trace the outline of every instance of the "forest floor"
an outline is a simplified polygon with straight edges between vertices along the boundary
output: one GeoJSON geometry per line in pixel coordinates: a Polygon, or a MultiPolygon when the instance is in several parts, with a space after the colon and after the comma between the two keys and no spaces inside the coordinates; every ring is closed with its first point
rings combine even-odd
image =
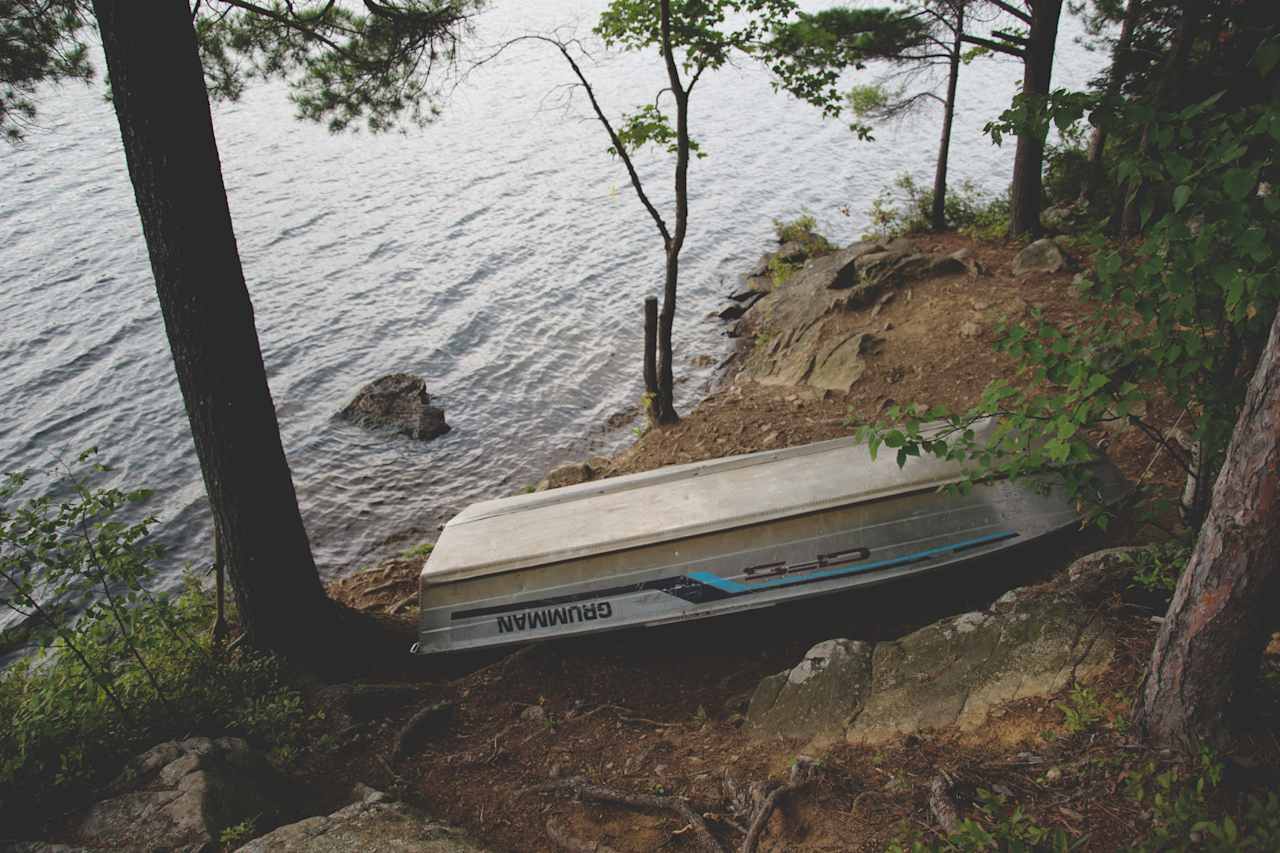
{"type": "MultiPolygon", "coordinates": [[[[404,684],[409,701],[365,718],[330,715],[328,748],[307,754],[297,772],[337,808],[357,781],[394,793],[498,850],[699,850],[698,833],[674,811],[597,803],[542,787],[580,778],[630,794],[686,798],[720,840],[736,849],[750,820],[753,787],[784,780],[807,744],[784,739],[750,740],[742,728],[747,701],[760,678],[793,666],[814,643],[834,637],[889,640],[945,616],[983,608],[1011,588],[1040,582],[1091,549],[1142,541],[1145,532],[1122,522],[1105,535],[1083,534],[1015,552],[959,579],[931,576],[924,596],[917,582],[660,630],[626,631],[506,651],[413,661],[370,676],[369,681],[404,684]],[[439,709],[416,743],[396,755],[397,736],[416,709],[439,709]]],[[[1143,750],[1128,732],[1129,707],[1157,630],[1154,611],[1134,611],[1109,674],[1086,694],[1011,703],[978,732],[913,734],[876,748],[839,745],[821,755],[805,786],[783,799],[767,825],[758,849],[781,851],[883,850],[897,839],[937,832],[929,798],[931,782],[945,773],[964,814],[1027,833],[1056,828],[1085,839],[1084,849],[1110,851],[1147,836],[1167,817],[1150,798],[1174,756],[1143,750]]],[[[1065,324],[1088,322],[1094,308],[1074,294],[1070,271],[1018,279],[1009,270],[1017,246],[983,244],[950,234],[918,238],[923,247],[943,253],[969,246],[987,273],[974,279],[964,273],[914,282],[909,296],[846,316],[845,323],[881,334],[884,344],[850,394],[758,385],[730,377],[674,428],[650,431],[608,468],[608,475],[849,435],[850,419],[871,420],[893,401],[971,405],[989,380],[1012,373],[1012,362],[992,349],[995,306],[1024,305],[1065,324]]],[[[411,634],[419,559],[402,559],[335,583],[334,596],[363,610],[397,609],[411,634]]],[[[1181,483],[1177,468],[1134,430],[1097,436],[1125,475],[1174,493],[1181,483]]],[[[1258,774],[1280,765],[1272,707],[1229,774],[1229,783],[1256,787],[1258,774]]],[[[1163,429],[1173,425],[1177,414],[1154,405],[1147,418],[1163,429]]]]}

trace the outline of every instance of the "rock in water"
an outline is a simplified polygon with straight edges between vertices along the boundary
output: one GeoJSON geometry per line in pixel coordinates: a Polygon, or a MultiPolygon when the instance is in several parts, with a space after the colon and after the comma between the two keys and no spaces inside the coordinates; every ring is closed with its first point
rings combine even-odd
{"type": "Polygon", "coordinates": [[[369,428],[389,428],[416,439],[428,440],[443,434],[451,429],[445,420],[443,409],[430,405],[430,398],[426,391],[424,379],[409,374],[398,373],[384,376],[364,386],[350,403],[339,413],[339,417],[369,428]]]}

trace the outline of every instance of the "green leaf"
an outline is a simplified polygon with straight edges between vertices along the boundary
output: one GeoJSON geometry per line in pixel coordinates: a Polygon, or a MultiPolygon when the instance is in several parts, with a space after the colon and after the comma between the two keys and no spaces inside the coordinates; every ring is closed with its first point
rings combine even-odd
{"type": "Polygon", "coordinates": [[[1191,195],[1191,188],[1186,185],[1180,185],[1174,190],[1172,198],[1174,211],[1179,213],[1185,206],[1191,195]]]}
{"type": "Polygon", "coordinates": [[[1223,179],[1223,186],[1228,198],[1234,201],[1242,201],[1252,190],[1256,182],[1256,175],[1253,170],[1241,168],[1230,168],[1223,179]]]}

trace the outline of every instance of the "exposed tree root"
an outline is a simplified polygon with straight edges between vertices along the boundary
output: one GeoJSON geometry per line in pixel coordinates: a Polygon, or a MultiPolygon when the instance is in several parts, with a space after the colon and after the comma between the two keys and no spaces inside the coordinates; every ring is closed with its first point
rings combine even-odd
{"type": "Polygon", "coordinates": [[[549,839],[558,847],[568,853],[618,853],[615,849],[602,843],[587,841],[571,834],[556,818],[552,817],[546,822],[545,830],[549,839]]]}
{"type": "Polygon", "coordinates": [[[782,799],[809,783],[813,765],[811,761],[800,756],[793,765],[789,781],[773,789],[764,799],[756,810],[746,836],[739,849],[739,853],[755,853],[762,835],[770,818],[782,799]]]}
{"type": "MultiPolygon", "coordinates": [[[[726,853],[726,849],[710,830],[704,817],[685,800],[678,797],[630,793],[592,783],[580,776],[529,787],[525,792],[546,792],[565,791],[583,799],[641,809],[670,811],[688,822],[688,828],[695,832],[700,848],[711,853],[726,853]]],[[[760,797],[738,853],[755,853],[771,816],[783,799],[809,783],[814,765],[811,760],[801,757],[793,765],[789,781],[773,788],[767,796],[760,797]]],[[[553,820],[547,823],[548,837],[563,849],[572,853],[579,851],[606,852],[609,848],[590,844],[568,835],[553,820]]],[[[726,824],[740,831],[745,831],[736,822],[725,820],[726,824]]]]}
{"type": "Polygon", "coordinates": [[[391,763],[397,763],[417,746],[423,739],[447,726],[452,719],[455,709],[453,703],[440,701],[431,703],[418,710],[404,725],[397,736],[391,757],[391,763]]]}
{"type": "Polygon", "coordinates": [[[960,822],[958,809],[955,801],[950,794],[950,781],[943,773],[933,777],[929,787],[929,806],[932,814],[941,828],[948,834],[954,833],[958,827],[960,822]]]}
{"type": "Polygon", "coordinates": [[[580,798],[599,802],[616,804],[634,808],[666,811],[675,813],[692,827],[701,848],[709,853],[724,853],[724,849],[710,830],[702,815],[686,801],[677,797],[630,793],[595,784],[578,776],[535,786],[525,790],[529,792],[551,792],[562,791],[569,792],[580,798]]]}

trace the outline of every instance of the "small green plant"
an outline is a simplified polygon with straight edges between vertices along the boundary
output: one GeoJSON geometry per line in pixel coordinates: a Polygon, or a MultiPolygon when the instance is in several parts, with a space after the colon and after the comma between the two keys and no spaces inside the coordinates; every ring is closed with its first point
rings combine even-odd
{"type": "Polygon", "coordinates": [[[782,286],[796,272],[802,268],[802,264],[787,260],[775,254],[768,260],[767,268],[774,288],[782,286]]]}
{"type": "Polygon", "coordinates": [[[1106,709],[1092,689],[1076,685],[1071,691],[1066,702],[1057,703],[1056,707],[1064,713],[1064,726],[1070,734],[1077,734],[1091,729],[1106,717],[1106,709]]]}
{"type": "Polygon", "coordinates": [[[0,488],[0,576],[7,592],[1,602],[32,624],[33,653],[0,674],[0,797],[7,811],[37,819],[117,772],[124,759],[146,745],[197,730],[210,734],[235,733],[282,755],[297,753],[306,741],[301,696],[287,684],[276,659],[248,651],[216,652],[208,635],[215,609],[211,596],[190,576],[179,596],[153,595],[156,562],[163,556],[150,537],[154,519],[141,510],[148,493],[93,486],[93,481],[108,472],[105,466],[90,463],[87,452],[76,469],[64,468],[45,478],[11,474],[0,488]]]}
{"type": "Polygon", "coordinates": [[[225,828],[219,834],[219,846],[225,850],[234,850],[239,848],[257,835],[256,819],[250,818],[225,828]]]}
{"type": "Polygon", "coordinates": [[[783,244],[794,243],[803,247],[803,257],[814,257],[834,251],[836,247],[825,237],[817,232],[817,221],[811,214],[804,214],[791,220],[773,220],[774,233],[779,243],[783,244]]]}
{"type": "Polygon", "coordinates": [[[918,831],[911,830],[905,838],[888,846],[889,853],[928,853],[934,851],[962,851],[966,853],[992,850],[1055,853],[1067,853],[1082,846],[1086,838],[1072,838],[1064,829],[1043,827],[1018,805],[1010,805],[1008,797],[980,788],[974,816],[964,819],[953,833],[938,841],[926,842],[920,838],[918,831]]]}
{"type": "MultiPolygon", "coordinates": [[[[921,188],[909,173],[902,173],[895,180],[892,188],[885,188],[873,199],[868,214],[875,237],[886,239],[930,230],[930,218],[933,201],[933,191],[921,188]]],[[[996,239],[1002,237],[1007,229],[1009,217],[1009,201],[1007,195],[1000,196],[984,193],[971,181],[965,180],[948,188],[944,205],[945,216],[948,225],[970,236],[981,239],[996,239]]]]}
{"type": "Polygon", "coordinates": [[[1129,560],[1133,568],[1133,585],[1148,591],[1172,593],[1191,556],[1191,542],[1175,540],[1149,546],[1130,555],[1129,560]]]}
{"type": "Polygon", "coordinates": [[[402,552],[401,556],[405,559],[426,559],[431,553],[434,547],[434,543],[423,542],[402,552]]]}

